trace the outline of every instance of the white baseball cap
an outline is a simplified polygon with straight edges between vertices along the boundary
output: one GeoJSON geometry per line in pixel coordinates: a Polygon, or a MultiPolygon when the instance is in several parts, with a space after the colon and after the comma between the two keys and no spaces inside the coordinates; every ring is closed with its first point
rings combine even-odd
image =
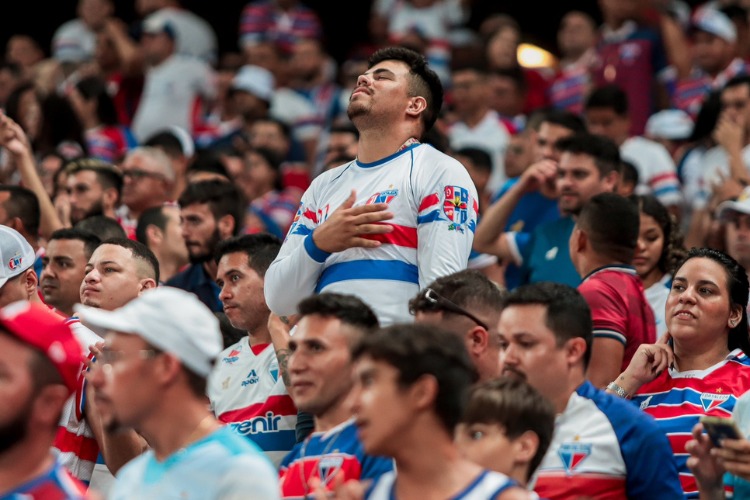
{"type": "Polygon", "coordinates": [[[645,126],[645,134],[652,137],[664,139],[675,140],[688,139],[692,133],[694,125],[693,120],[685,111],[677,109],[667,109],[655,113],[650,116],[645,126]]]}
{"type": "Polygon", "coordinates": [[[735,43],[737,39],[737,34],[735,25],[727,15],[713,7],[708,6],[697,9],[692,18],[692,29],[706,32],[718,37],[730,43],[735,43]]]}
{"type": "Polygon", "coordinates": [[[108,311],[79,304],[73,306],[83,324],[102,335],[108,331],[114,331],[137,335],[155,347],[176,356],[188,368],[197,374],[206,377],[210,374],[215,359],[223,349],[223,342],[218,319],[194,294],[174,287],[161,286],[145,292],[122,307],[113,311],[108,311]]]}
{"type": "Polygon", "coordinates": [[[10,279],[14,278],[33,266],[36,258],[34,250],[25,238],[15,230],[5,225],[0,225],[0,261],[2,264],[0,271],[0,289],[10,279]]]}
{"type": "Polygon", "coordinates": [[[719,204],[716,214],[718,219],[725,223],[728,220],[732,212],[750,215],[750,187],[745,187],[736,200],[728,200],[719,204]]]}
{"type": "Polygon", "coordinates": [[[274,92],[275,80],[273,74],[265,68],[253,65],[243,65],[237,72],[232,81],[232,88],[250,93],[263,100],[270,102],[274,92]]]}

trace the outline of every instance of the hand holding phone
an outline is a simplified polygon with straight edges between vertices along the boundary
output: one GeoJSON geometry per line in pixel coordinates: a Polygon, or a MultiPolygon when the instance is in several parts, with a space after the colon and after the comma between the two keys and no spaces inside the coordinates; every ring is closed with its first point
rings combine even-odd
{"type": "Polygon", "coordinates": [[[716,447],[720,447],[721,440],[726,439],[742,439],[744,436],[737,426],[734,420],[730,418],[704,416],[700,418],[700,422],[716,447]]]}

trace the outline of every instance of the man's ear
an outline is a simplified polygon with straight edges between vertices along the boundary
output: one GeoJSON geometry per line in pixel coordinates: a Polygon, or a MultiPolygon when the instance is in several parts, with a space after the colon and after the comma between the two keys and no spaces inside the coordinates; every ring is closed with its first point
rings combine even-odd
{"type": "Polygon", "coordinates": [[[222,239],[230,238],[234,233],[236,222],[231,214],[227,214],[218,219],[217,223],[217,227],[220,235],[222,239]]]}
{"type": "Polygon", "coordinates": [[[424,112],[427,106],[426,99],[420,96],[410,98],[408,107],[406,111],[407,115],[417,118],[422,112],[424,112]]]}
{"type": "Polygon", "coordinates": [[[148,244],[152,243],[158,247],[162,242],[164,233],[159,227],[154,224],[149,224],[146,228],[146,240],[148,244]]]}

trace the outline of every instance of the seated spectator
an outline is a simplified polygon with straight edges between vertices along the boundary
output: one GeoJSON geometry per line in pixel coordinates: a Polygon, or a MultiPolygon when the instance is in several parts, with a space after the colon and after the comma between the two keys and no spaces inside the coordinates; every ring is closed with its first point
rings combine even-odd
{"type": "Polygon", "coordinates": [[[630,364],[608,387],[609,391],[626,398],[632,398],[634,404],[653,417],[665,435],[669,437],[674,456],[674,462],[679,468],[683,490],[688,498],[698,498],[698,489],[695,479],[685,464],[685,445],[692,429],[703,415],[726,417],[731,415],[738,398],[750,389],[750,363],[746,354],[750,349],[747,324],[748,282],[746,270],[730,257],[718,251],[705,248],[694,248],[689,251],[686,261],[675,271],[672,283],[672,290],[666,304],[666,317],[669,334],[662,337],[658,343],[642,345],[637,351],[630,364]]]}
{"type": "Polygon", "coordinates": [[[486,380],[472,388],[466,409],[456,432],[456,442],[463,455],[483,467],[505,474],[525,487],[541,463],[551,443],[555,424],[555,412],[551,403],[525,381],[509,378],[486,380]]]}
{"type": "Polygon", "coordinates": [[[680,498],[682,493],[676,465],[670,458],[670,446],[666,437],[653,420],[625,402],[596,388],[584,377],[591,354],[592,334],[591,312],[585,300],[576,289],[563,284],[545,282],[521,286],[509,294],[498,325],[502,348],[503,376],[526,381],[552,403],[557,414],[552,442],[532,481],[535,491],[541,498],[566,499],[585,497],[593,492],[602,497],[650,500],[656,498],[680,498]]]}

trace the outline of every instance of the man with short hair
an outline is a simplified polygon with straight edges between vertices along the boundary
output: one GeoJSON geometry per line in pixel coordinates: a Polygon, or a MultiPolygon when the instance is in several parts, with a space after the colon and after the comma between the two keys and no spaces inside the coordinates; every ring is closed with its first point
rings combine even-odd
{"type": "Polygon", "coordinates": [[[665,146],[639,135],[630,135],[631,124],[628,97],[625,91],[615,85],[606,85],[595,89],[589,94],[584,106],[584,113],[588,129],[593,134],[599,134],[612,140],[619,147],[621,158],[630,162],[638,168],[639,185],[637,190],[639,194],[650,193],[677,215],[681,213],[683,198],[675,164],[665,146]]]}
{"type": "Polygon", "coordinates": [[[67,187],[70,203],[70,220],[73,225],[91,216],[100,215],[116,218],[116,209],[119,203],[123,184],[122,174],[113,164],[94,158],[80,158],[70,162],[63,167],[67,175],[67,187]]]}
{"type": "Polygon", "coordinates": [[[159,206],[166,202],[171,201],[169,197],[176,178],[171,161],[164,151],[156,147],[141,146],[130,150],[126,155],[121,165],[123,176],[122,203],[118,210],[120,221],[130,238],[135,239],[135,228],[137,224],[137,220],[141,213],[150,207],[159,206]]]}
{"type": "Polygon", "coordinates": [[[512,289],[525,282],[528,278],[516,263],[529,243],[535,228],[542,224],[558,220],[560,216],[556,191],[553,178],[546,178],[559,163],[561,152],[556,147],[557,141],[585,131],[585,125],[580,117],[570,112],[559,110],[544,111],[536,133],[532,129],[528,130],[536,139],[533,145],[533,156],[534,162],[523,165],[522,171],[510,178],[492,198],[492,204],[483,210],[474,241],[474,250],[497,256],[506,263],[505,288],[512,289]],[[528,182],[540,176],[545,181],[528,188],[528,182]]]}
{"type": "Polygon", "coordinates": [[[722,203],[717,207],[716,216],[719,221],[724,224],[724,237],[727,253],[741,264],[746,270],[750,271],[750,187],[746,187],[736,200],[728,200],[722,203]]]}
{"type": "Polygon", "coordinates": [[[481,272],[467,269],[438,278],[409,301],[409,311],[414,315],[416,323],[433,324],[454,332],[463,340],[481,381],[492,379],[500,376],[500,344],[496,329],[505,295],[501,289],[481,272]]]}
{"type": "Polygon", "coordinates": [[[0,498],[79,499],[86,497],[86,487],[72,477],[50,448],[56,433],[62,409],[71,394],[76,390],[77,380],[82,368],[82,354],[79,346],[63,319],[43,305],[22,300],[0,308],[0,363],[3,373],[3,421],[0,425],[0,433],[3,437],[0,447],[0,498]]]}
{"type": "Polygon", "coordinates": [[[212,411],[220,421],[228,424],[239,434],[255,442],[276,466],[295,444],[295,427],[297,420],[297,410],[286,388],[286,358],[278,358],[268,328],[269,311],[263,292],[264,278],[268,267],[277,255],[282,243],[277,237],[263,233],[230,238],[219,243],[216,252],[217,269],[216,282],[221,289],[219,297],[223,305],[223,310],[232,325],[248,333],[241,340],[223,350],[209,380],[208,395],[212,411]]]}
{"type": "Polygon", "coordinates": [[[372,306],[382,324],[409,320],[407,302],[419,289],[439,276],[466,268],[473,238],[478,208],[477,194],[466,169],[456,160],[419,141],[433,128],[443,100],[440,80],[421,54],[402,47],[387,47],[374,53],[369,61],[369,69],[361,75],[349,101],[348,115],[360,132],[357,160],[327,171],[317,176],[303,196],[301,205],[277,259],[269,268],[265,292],[268,305],[278,315],[293,315],[300,300],[320,291],[352,293],[372,306]]]}
{"type": "Polygon", "coordinates": [[[114,499],[139,498],[161,498],[167,491],[182,498],[221,499],[237,499],[241,498],[276,499],[279,495],[273,468],[256,447],[220,424],[206,406],[206,383],[216,358],[222,348],[218,318],[192,294],[169,286],[148,291],[121,308],[111,311],[79,306],[77,311],[84,323],[106,335],[105,345],[88,377],[99,405],[106,405],[108,411],[103,423],[110,431],[119,428],[135,428],[149,438],[150,450],[125,465],[119,472],[108,498],[114,499]]]}
{"type": "Polygon", "coordinates": [[[586,374],[587,378],[595,387],[603,388],[626,369],[640,344],[653,344],[656,340],[656,330],[654,314],[646,298],[642,282],[631,264],[638,244],[640,220],[638,205],[616,193],[603,193],[591,198],[583,207],[570,238],[570,257],[583,282],[577,288],[590,306],[593,324],[593,342],[591,348],[591,359],[586,374]]]}
{"type": "Polygon", "coordinates": [[[159,272],[162,282],[168,281],[188,264],[188,251],[181,233],[180,220],[180,208],[176,205],[166,204],[161,206],[149,208],[140,215],[136,229],[136,239],[147,246],[154,254],[159,262],[159,272]]]}
{"type": "Polygon", "coordinates": [[[519,283],[547,281],[554,281],[576,286],[580,283],[580,277],[573,266],[569,254],[569,240],[577,215],[585,202],[597,194],[614,190],[617,184],[620,165],[620,156],[616,145],[610,140],[600,136],[583,133],[557,140],[556,146],[560,154],[559,165],[554,162],[540,162],[529,168],[521,177],[518,182],[493,208],[496,216],[484,215],[477,230],[477,235],[490,245],[476,248],[516,263],[522,268],[519,283]],[[557,194],[559,211],[565,216],[539,225],[521,241],[511,232],[506,232],[493,239],[495,232],[492,228],[492,223],[505,225],[506,216],[521,196],[535,190],[550,189],[557,194]]]}
{"type": "Polygon", "coordinates": [[[240,192],[234,184],[217,180],[190,183],[178,200],[182,234],[189,255],[190,265],[167,281],[166,285],[183,289],[195,293],[213,312],[220,312],[223,308],[219,297],[220,289],[216,284],[217,263],[213,258],[218,245],[222,241],[239,234],[243,224],[245,204],[240,192]]]}
{"type": "Polygon", "coordinates": [[[66,228],[54,231],[48,241],[43,258],[44,267],[40,279],[40,287],[46,304],[54,308],[67,317],[73,316],[73,308],[74,304],[80,303],[80,292],[81,284],[85,275],[85,267],[94,251],[101,241],[96,235],[76,229],[66,228]]]}
{"type": "Polygon", "coordinates": [[[364,337],[352,353],[355,364],[355,389],[351,397],[359,438],[367,454],[394,457],[394,471],[382,474],[367,497],[376,500],[391,498],[477,498],[499,500],[532,498],[504,474],[487,470],[461,456],[454,441],[454,431],[462,416],[468,391],[477,376],[463,342],[455,333],[430,325],[396,324],[364,337]]]}
{"type": "Polygon", "coordinates": [[[0,225],[0,254],[1,262],[0,273],[0,308],[14,301],[24,300],[41,302],[38,291],[38,278],[34,269],[35,255],[33,249],[27,240],[16,230],[4,225],[0,225]]]}
{"type": "Polygon", "coordinates": [[[531,484],[539,497],[552,499],[575,498],[595,494],[605,497],[649,500],[656,498],[682,498],[682,491],[669,442],[654,420],[627,402],[596,388],[584,378],[591,354],[592,322],[589,306],[578,291],[567,285],[550,282],[523,285],[509,294],[498,325],[502,346],[502,375],[527,381],[545,397],[553,403],[557,416],[552,442],[531,484]]]}
{"type": "Polygon", "coordinates": [[[33,249],[35,253],[34,269],[38,277],[41,273],[42,266],[41,257],[43,251],[40,240],[40,232],[41,214],[39,201],[35,193],[29,189],[21,186],[11,185],[0,185],[0,225],[11,227],[23,236],[33,249]]]}
{"type": "Polygon", "coordinates": [[[314,415],[314,432],[295,447],[282,461],[279,470],[282,498],[306,497],[317,489],[315,483],[318,479],[328,491],[332,491],[337,483],[352,480],[376,480],[382,474],[393,469],[392,459],[367,455],[356,433],[356,427],[347,399],[353,389],[353,366],[351,350],[361,338],[371,333],[379,325],[376,316],[366,304],[354,296],[330,293],[322,293],[303,300],[298,306],[299,318],[293,335],[289,341],[290,356],[289,364],[290,391],[298,410],[314,415]],[[321,464],[331,462],[331,467],[309,467],[310,462],[321,464]]]}

